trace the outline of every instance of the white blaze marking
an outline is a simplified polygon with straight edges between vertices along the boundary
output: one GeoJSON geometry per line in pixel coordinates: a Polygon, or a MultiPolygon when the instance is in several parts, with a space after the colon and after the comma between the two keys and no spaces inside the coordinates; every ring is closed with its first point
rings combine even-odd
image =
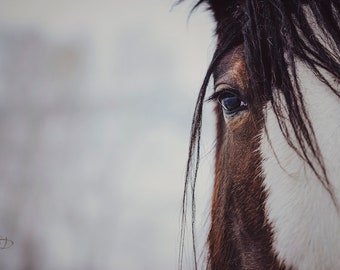
{"type": "MultiPolygon", "coordinates": [[[[266,202],[266,211],[273,228],[274,237],[273,244],[279,259],[285,261],[286,265],[302,270],[340,269],[340,213],[336,209],[328,193],[310,169],[287,144],[280,130],[275,115],[269,105],[267,111],[267,120],[266,125],[273,149],[269,145],[267,137],[263,134],[261,141],[261,151],[264,158],[263,166],[264,174],[264,186],[268,193],[268,198],[266,202]],[[274,150],[280,163],[278,163],[272,151],[274,150]]],[[[334,189],[334,194],[340,206],[340,103],[338,98],[305,67],[299,67],[300,73],[300,81],[306,104],[326,166],[329,179],[334,189]]]]}

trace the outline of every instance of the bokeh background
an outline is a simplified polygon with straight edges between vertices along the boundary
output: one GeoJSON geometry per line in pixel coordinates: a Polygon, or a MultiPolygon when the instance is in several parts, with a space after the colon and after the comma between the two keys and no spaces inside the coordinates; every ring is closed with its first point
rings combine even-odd
{"type": "MultiPolygon", "coordinates": [[[[13,270],[80,269],[78,270],[133,269],[176,269],[179,245],[181,203],[191,119],[197,93],[214,48],[213,25],[210,16],[201,9],[188,18],[193,3],[189,0],[181,6],[173,7],[174,1],[160,0],[81,0],[0,0],[0,236],[9,238],[15,243],[11,248],[0,250],[0,269],[13,270]]],[[[214,125],[209,104],[206,111],[202,145],[202,165],[198,187],[198,222],[199,255],[204,259],[203,245],[208,219],[209,199],[211,187],[213,136],[214,125]]],[[[188,270],[191,264],[190,248],[186,248],[184,268],[188,270]]]]}

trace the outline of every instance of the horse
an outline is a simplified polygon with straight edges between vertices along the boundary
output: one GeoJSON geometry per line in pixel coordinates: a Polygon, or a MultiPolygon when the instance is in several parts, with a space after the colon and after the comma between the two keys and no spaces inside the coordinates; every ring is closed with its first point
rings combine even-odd
{"type": "Polygon", "coordinates": [[[216,48],[199,92],[192,123],[183,200],[182,227],[182,240],[180,260],[180,269],[183,261],[183,245],[187,215],[191,216],[195,270],[198,266],[195,239],[195,186],[199,164],[203,106],[206,101],[214,102],[216,119],[215,172],[210,217],[211,221],[207,239],[207,251],[206,268],[212,270],[245,269],[292,269],[301,270],[340,269],[340,95],[339,91],[340,69],[340,2],[336,0],[201,0],[195,2],[193,10],[204,4],[212,15],[216,24],[216,48]],[[205,92],[213,79],[213,94],[208,98],[205,92]]]}

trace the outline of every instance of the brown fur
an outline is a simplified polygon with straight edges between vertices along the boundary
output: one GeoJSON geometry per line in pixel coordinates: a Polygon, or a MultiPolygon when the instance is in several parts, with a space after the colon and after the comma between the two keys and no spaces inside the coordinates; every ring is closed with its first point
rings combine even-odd
{"type": "Polygon", "coordinates": [[[286,269],[280,265],[272,251],[272,234],[271,229],[265,217],[264,203],[267,198],[262,186],[263,179],[261,165],[261,157],[259,151],[253,151],[259,148],[259,136],[264,124],[261,104],[251,105],[255,101],[250,100],[248,77],[242,52],[242,47],[239,47],[225,57],[214,75],[215,79],[215,85],[223,84],[231,86],[239,90],[243,95],[247,97],[251,108],[232,118],[225,118],[221,108],[218,103],[215,110],[217,117],[217,133],[215,182],[211,215],[212,221],[208,242],[209,246],[209,264],[211,270],[244,269],[286,269]]]}

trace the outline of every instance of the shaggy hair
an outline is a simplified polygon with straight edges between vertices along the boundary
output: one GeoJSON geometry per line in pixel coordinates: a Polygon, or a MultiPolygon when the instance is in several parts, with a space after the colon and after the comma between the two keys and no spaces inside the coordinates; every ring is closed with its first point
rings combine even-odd
{"type": "Polygon", "coordinates": [[[333,193],[315,135],[311,121],[305,108],[304,101],[298,79],[296,66],[297,60],[303,62],[339,99],[340,95],[330,78],[338,85],[340,77],[340,0],[200,0],[195,3],[194,9],[204,4],[212,11],[216,22],[217,47],[208,69],[198,96],[193,118],[183,200],[181,249],[179,263],[182,269],[183,247],[188,200],[190,198],[191,205],[192,236],[193,240],[195,264],[197,270],[195,239],[195,186],[200,156],[200,141],[203,105],[209,80],[220,61],[226,54],[243,43],[246,64],[252,87],[251,98],[262,102],[270,102],[278,120],[280,128],[288,143],[295,151],[310,167],[334,200],[333,193]],[[326,78],[325,73],[331,75],[326,78]]]}

